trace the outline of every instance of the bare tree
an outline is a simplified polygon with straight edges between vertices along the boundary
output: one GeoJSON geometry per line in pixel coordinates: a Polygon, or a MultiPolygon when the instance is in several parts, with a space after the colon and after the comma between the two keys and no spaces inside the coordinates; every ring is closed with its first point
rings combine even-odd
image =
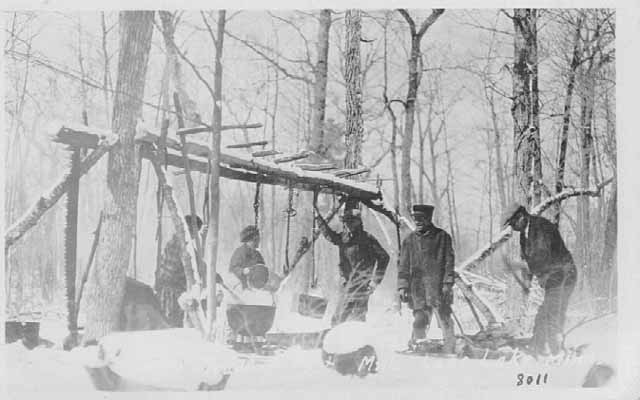
{"type": "Polygon", "coordinates": [[[351,9],[345,13],[346,37],[345,74],[347,90],[346,93],[346,130],[345,141],[347,149],[347,154],[345,160],[345,168],[355,168],[361,165],[362,151],[363,128],[362,109],[362,86],[360,48],[361,34],[361,10],[351,9]]]}
{"type": "Polygon", "coordinates": [[[541,193],[539,185],[542,180],[542,171],[539,124],[538,81],[537,34],[537,27],[538,11],[534,9],[515,9],[512,19],[514,28],[513,98],[512,114],[514,123],[514,170],[515,181],[513,198],[529,208],[540,202],[541,193]]]}
{"type": "MultiPolygon", "coordinates": [[[[565,98],[563,112],[562,126],[558,150],[556,172],[556,182],[555,187],[556,193],[560,193],[564,187],[564,182],[567,148],[571,115],[571,108],[577,70],[581,62],[581,44],[580,44],[582,24],[582,15],[578,15],[575,24],[575,31],[573,39],[573,49],[568,74],[565,98]]],[[[559,203],[555,208],[554,222],[559,225],[560,215],[559,203]]]]}
{"type": "Polygon", "coordinates": [[[138,168],[134,138],[137,119],[141,114],[146,74],[153,30],[153,11],[122,11],[120,15],[120,45],[117,80],[113,114],[113,130],[120,136],[120,145],[109,154],[109,166],[107,175],[108,191],[104,210],[105,216],[96,261],[88,282],[87,292],[92,294],[86,297],[86,320],[84,341],[100,338],[118,327],[120,308],[124,293],[126,271],[128,267],[133,235],[135,231],[138,181],[138,168]]]}
{"type": "Polygon", "coordinates": [[[405,115],[404,131],[402,139],[401,175],[402,185],[401,193],[402,211],[408,213],[410,210],[412,198],[411,161],[411,153],[413,142],[413,130],[415,119],[415,107],[421,76],[421,70],[418,65],[421,60],[421,41],[424,35],[428,30],[444,12],[444,9],[434,9],[429,17],[423,21],[419,28],[407,10],[403,9],[397,10],[407,22],[409,29],[411,41],[411,45],[410,56],[408,62],[408,81],[407,94],[404,101],[405,115]]]}
{"type": "Polygon", "coordinates": [[[326,145],[324,139],[324,124],[326,109],[327,85],[328,58],[329,48],[329,35],[331,24],[331,10],[327,9],[322,9],[319,15],[319,23],[317,33],[317,50],[316,61],[314,71],[312,126],[312,133],[309,142],[309,149],[319,154],[324,154],[326,145]]]}
{"type": "Polygon", "coordinates": [[[209,29],[210,34],[215,46],[215,57],[214,62],[215,70],[213,92],[213,114],[211,142],[211,147],[209,159],[210,176],[209,183],[209,235],[210,255],[207,272],[208,289],[207,294],[207,301],[208,333],[213,334],[213,327],[216,317],[216,267],[218,251],[219,229],[220,189],[219,185],[220,175],[220,165],[219,161],[221,144],[222,112],[221,106],[222,94],[222,57],[226,18],[226,10],[218,10],[216,35],[209,29]]]}

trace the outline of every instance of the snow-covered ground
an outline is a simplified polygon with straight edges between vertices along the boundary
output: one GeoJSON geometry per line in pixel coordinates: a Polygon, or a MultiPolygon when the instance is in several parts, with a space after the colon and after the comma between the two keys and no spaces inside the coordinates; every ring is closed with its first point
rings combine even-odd
{"type": "MultiPolygon", "coordinates": [[[[226,391],[276,391],[309,392],[341,388],[357,391],[379,390],[384,391],[400,388],[428,389],[436,391],[467,387],[476,389],[513,388],[518,386],[518,374],[528,375],[548,374],[547,384],[538,386],[551,387],[580,387],[588,369],[597,360],[615,362],[611,356],[615,351],[613,338],[616,330],[615,315],[586,325],[574,331],[566,341],[571,345],[592,343],[591,349],[583,357],[558,363],[537,361],[524,357],[515,362],[411,356],[395,353],[406,345],[411,320],[408,314],[382,313],[370,315],[370,337],[379,355],[379,372],[361,379],[342,376],[322,364],[320,350],[304,350],[294,347],[273,356],[261,356],[237,354],[237,366],[228,383],[226,391]]],[[[82,367],[82,360],[73,352],[65,352],[58,348],[26,350],[20,342],[1,346],[0,355],[6,362],[5,384],[10,393],[29,392],[72,392],[94,390],[87,374],[82,367]]],[[[58,343],[64,335],[64,323],[60,321],[43,321],[41,336],[58,343]]],[[[435,321],[430,335],[437,338],[440,334],[435,321]]]]}

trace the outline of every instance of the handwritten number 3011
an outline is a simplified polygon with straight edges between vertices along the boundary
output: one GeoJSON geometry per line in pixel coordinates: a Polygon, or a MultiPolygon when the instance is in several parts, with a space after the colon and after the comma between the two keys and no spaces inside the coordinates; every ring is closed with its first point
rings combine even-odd
{"type": "Polygon", "coordinates": [[[516,386],[529,385],[533,385],[535,382],[535,385],[545,384],[547,383],[548,375],[547,373],[543,374],[531,375],[526,375],[520,372],[517,376],[517,381],[516,386]]]}

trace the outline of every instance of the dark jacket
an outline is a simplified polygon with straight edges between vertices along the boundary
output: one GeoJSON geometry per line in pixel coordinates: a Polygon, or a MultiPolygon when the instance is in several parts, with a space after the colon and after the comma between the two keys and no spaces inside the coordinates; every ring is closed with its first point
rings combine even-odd
{"type": "Polygon", "coordinates": [[[346,231],[339,233],[335,232],[324,223],[321,223],[320,227],[324,235],[328,240],[339,248],[339,267],[341,276],[347,281],[347,292],[352,294],[357,293],[363,294],[368,293],[371,280],[377,285],[382,281],[390,258],[388,254],[375,238],[370,234],[362,229],[358,232],[352,233],[346,231]]]}
{"type": "MultiPolygon", "coordinates": [[[[181,244],[177,234],[174,234],[165,246],[160,262],[155,274],[155,290],[159,291],[161,287],[170,287],[182,293],[186,290],[186,279],[183,262],[182,263],[181,253],[187,244],[181,244]]],[[[198,273],[204,286],[206,286],[207,278],[207,265],[203,260],[198,267],[198,273]]],[[[216,280],[218,283],[222,282],[220,275],[216,273],[216,280]]],[[[191,260],[193,266],[195,266],[195,260],[191,260]]]]}
{"type": "Polygon", "coordinates": [[[401,246],[398,276],[398,289],[404,289],[408,288],[411,295],[409,305],[412,309],[422,309],[426,306],[435,307],[440,306],[442,288],[443,284],[454,284],[454,253],[450,235],[442,229],[433,226],[424,233],[413,232],[406,237],[401,246]]]}
{"type": "Polygon", "coordinates": [[[247,277],[243,273],[243,268],[250,268],[258,264],[265,264],[263,257],[259,251],[243,243],[242,245],[235,250],[231,258],[229,271],[231,272],[241,281],[243,288],[247,288],[247,277]]]}
{"type": "Polygon", "coordinates": [[[547,277],[555,272],[563,271],[565,272],[574,271],[575,267],[573,259],[564,242],[556,226],[545,218],[536,216],[528,216],[528,227],[520,232],[520,240],[521,256],[527,263],[531,274],[535,275],[541,282],[542,286],[547,277]]]}

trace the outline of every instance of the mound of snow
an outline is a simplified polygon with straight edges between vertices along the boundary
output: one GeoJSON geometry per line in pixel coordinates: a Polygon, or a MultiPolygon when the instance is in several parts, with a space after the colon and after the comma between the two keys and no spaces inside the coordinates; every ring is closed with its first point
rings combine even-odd
{"type": "Polygon", "coordinates": [[[100,340],[100,346],[104,353],[105,362],[112,371],[129,381],[136,382],[147,386],[172,390],[196,390],[201,383],[215,385],[239,365],[236,353],[223,346],[203,340],[195,329],[168,329],[166,330],[131,332],[120,332],[109,335],[100,340]]]}
{"type": "MultiPolygon", "coordinates": [[[[36,348],[29,352],[19,341],[11,344],[0,346],[0,358],[6,362],[6,367],[2,385],[6,385],[7,393],[34,392],[69,392],[94,391],[93,386],[83,367],[71,353],[60,350],[41,348],[36,348]]],[[[13,398],[10,394],[9,398],[13,398]]]]}

